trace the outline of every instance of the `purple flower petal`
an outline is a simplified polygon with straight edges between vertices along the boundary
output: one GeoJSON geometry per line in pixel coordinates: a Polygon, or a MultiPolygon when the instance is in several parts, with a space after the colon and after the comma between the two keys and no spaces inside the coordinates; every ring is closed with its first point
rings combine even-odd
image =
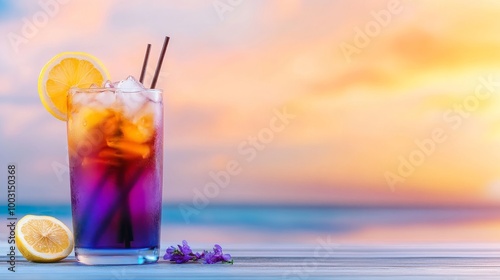
{"type": "Polygon", "coordinates": [[[203,251],[201,254],[197,252],[195,255],[198,261],[199,258],[200,259],[204,258],[205,256],[206,251],[203,251]]]}
{"type": "Polygon", "coordinates": [[[186,240],[183,240],[182,243],[183,244],[181,248],[179,245],[179,248],[183,254],[188,255],[192,253],[192,251],[186,240]]]}
{"type": "Polygon", "coordinates": [[[182,240],[182,245],[177,245],[177,248],[171,246],[167,249],[165,254],[163,258],[166,260],[169,260],[178,264],[185,263],[192,261],[197,261],[200,259],[204,259],[204,263],[208,264],[212,264],[220,262],[225,263],[233,263],[233,261],[230,254],[223,254],[222,247],[217,244],[214,245],[213,252],[206,251],[202,251],[202,253],[193,253],[189,245],[186,240],[182,240]]]}
{"type": "Polygon", "coordinates": [[[214,253],[216,254],[220,254],[222,253],[222,249],[220,245],[216,244],[215,243],[213,250],[214,248],[214,253]]]}
{"type": "Polygon", "coordinates": [[[231,255],[229,254],[226,254],[222,255],[222,257],[223,261],[227,262],[231,261],[231,255]]]}
{"type": "Polygon", "coordinates": [[[216,261],[214,253],[210,252],[206,252],[205,256],[204,257],[205,263],[210,264],[212,264],[216,262],[216,261]]]}
{"type": "Polygon", "coordinates": [[[163,258],[166,260],[171,259],[175,252],[175,248],[172,246],[168,248],[167,247],[166,253],[163,258]]]}

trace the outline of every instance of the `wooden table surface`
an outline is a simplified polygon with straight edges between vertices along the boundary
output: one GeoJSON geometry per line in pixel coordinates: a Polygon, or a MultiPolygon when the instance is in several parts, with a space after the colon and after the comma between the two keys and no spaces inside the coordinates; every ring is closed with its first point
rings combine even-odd
{"type": "Polygon", "coordinates": [[[126,266],[87,266],[78,264],[72,256],[58,263],[42,264],[28,262],[18,254],[16,261],[16,272],[7,271],[7,249],[5,245],[0,246],[1,256],[0,279],[114,279],[118,280],[133,279],[447,279],[451,280],[466,279],[500,279],[500,246],[484,244],[436,245],[358,245],[354,246],[342,245],[325,247],[317,246],[278,245],[247,245],[225,246],[224,251],[232,254],[235,261],[234,265],[192,263],[179,265],[170,263],[161,259],[158,264],[126,266]]]}

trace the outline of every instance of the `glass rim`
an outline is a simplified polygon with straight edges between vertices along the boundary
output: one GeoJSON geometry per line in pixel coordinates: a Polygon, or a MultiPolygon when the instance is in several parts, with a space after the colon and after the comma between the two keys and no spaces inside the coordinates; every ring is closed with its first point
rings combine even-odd
{"type": "Polygon", "coordinates": [[[70,94],[74,94],[79,92],[92,93],[97,93],[105,91],[107,91],[115,93],[140,93],[144,92],[151,93],[163,93],[163,90],[159,89],[147,89],[149,88],[138,90],[132,90],[113,88],[97,87],[89,88],[85,88],[71,87],[69,91],[70,94]]]}

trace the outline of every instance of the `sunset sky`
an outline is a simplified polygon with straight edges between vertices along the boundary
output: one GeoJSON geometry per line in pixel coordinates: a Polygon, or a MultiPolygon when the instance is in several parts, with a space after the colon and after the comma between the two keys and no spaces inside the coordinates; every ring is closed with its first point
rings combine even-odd
{"type": "Polygon", "coordinates": [[[229,203],[269,203],[387,205],[433,204],[440,205],[500,204],[500,21],[500,2],[489,0],[412,1],[408,0],[336,1],[327,0],[247,1],[84,1],[68,0],[14,1],[0,0],[0,164],[17,163],[19,172],[19,203],[69,203],[69,173],[63,167],[67,161],[66,125],[46,112],[37,95],[38,72],[52,56],[64,51],[84,51],[101,58],[115,81],[131,75],[138,76],[146,45],[153,44],[147,85],[151,79],[164,36],[169,35],[171,39],[158,87],[165,90],[165,137],[164,202],[191,202],[195,193],[213,180],[209,172],[221,172],[229,161],[237,161],[243,170],[211,201],[229,203]],[[289,115],[280,130],[270,130],[270,122],[278,115],[289,115]],[[250,143],[253,136],[265,140],[254,147],[250,143]]]}

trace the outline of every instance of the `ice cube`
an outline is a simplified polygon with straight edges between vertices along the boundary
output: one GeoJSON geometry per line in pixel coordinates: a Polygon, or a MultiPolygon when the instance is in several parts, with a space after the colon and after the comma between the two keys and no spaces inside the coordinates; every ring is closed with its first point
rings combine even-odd
{"type": "MultiPolygon", "coordinates": [[[[149,146],[145,144],[141,144],[130,142],[118,140],[112,140],[107,142],[108,147],[118,150],[118,151],[110,154],[113,156],[120,156],[126,158],[130,158],[139,157],[145,158],[149,157],[151,151],[149,146]]],[[[104,153],[104,150],[100,151],[104,153]]]]}
{"type": "Polygon", "coordinates": [[[161,102],[163,98],[162,97],[162,92],[159,90],[148,90],[145,95],[146,95],[147,98],[153,102],[157,103],[161,102]]]}
{"type": "Polygon", "coordinates": [[[122,131],[124,138],[132,142],[139,143],[146,143],[152,139],[159,124],[161,123],[162,119],[161,105],[153,102],[147,102],[144,106],[139,109],[132,117],[124,122],[122,127],[122,131]]]}
{"type": "Polygon", "coordinates": [[[134,92],[141,91],[145,90],[145,87],[138,81],[132,76],[130,76],[126,79],[118,82],[114,84],[115,87],[123,92],[134,92]]]}
{"type": "Polygon", "coordinates": [[[108,118],[110,117],[110,112],[104,109],[100,109],[89,107],[82,107],[78,113],[71,115],[69,121],[72,123],[69,125],[75,129],[75,134],[71,137],[75,137],[77,139],[83,139],[86,134],[89,133],[89,130],[94,129],[108,118]]]}
{"type": "Polygon", "coordinates": [[[96,94],[95,95],[95,99],[97,102],[105,107],[111,107],[116,101],[116,95],[111,91],[104,91],[96,94]]]}
{"type": "Polygon", "coordinates": [[[155,129],[153,115],[145,115],[138,117],[134,118],[132,122],[128,121],[124,122],[121,128],[123,134],[126,139],[132,142],[139,143],[144,143],[150,140],[154,134],[155,129]]]}
{"type": "Polygon", "coordinates": [[[92,97],[90,95],[80,94],[76,94],[71,97],[71,101],[72,107],[77,106],[85,105],[90,103],[92,101],[92,97]]]}
{"type": "Polygon", "coordinates": [[[92,95],[79,92],[75,93],[72,93],[71,96],[71,103],[75,105],[80,104],[86,105],[92,102],[93,101],[93,97],[92,95]]]}
{"type": "Polygon", "coordinates": [[[141,109],[147,101],[147,98],[141,93],[143,92],[117,92],[117,97],[123,104],[123,111],[124,115],[128,118],[132,116],[141,109]]]}
{"type": "Polygon", "coordinates": [[[114,84],[109,80],[107,80],[103,85],[104,88],[114,88],[114,84]]]}
{"type": "Polygon", "coordinates": [[[118,134],[119,130],[120,114],[112,110],[107,110],[110,112],[110,116],[104,120],[100,126],[100,129],[106,138],[114,137],[118,134]]]}

